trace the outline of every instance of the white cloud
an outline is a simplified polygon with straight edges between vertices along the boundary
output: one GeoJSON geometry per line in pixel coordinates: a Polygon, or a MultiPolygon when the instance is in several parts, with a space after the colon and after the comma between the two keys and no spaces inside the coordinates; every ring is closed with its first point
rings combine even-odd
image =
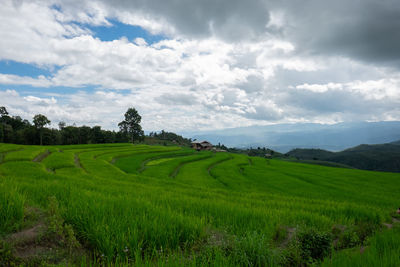
{"type": "Polygon", "coordinates": [[[147,44],[147,42],[142,38],[139,37],[134,39],[134,43],[140,46],[146,46],[147,44]]]}
{"type": "Polygon", "coordinates": [[[33,78],[29,76],[21,76],[9,74],[1,74],[0,72],[0,84],[4,84],[25,85],[29,85],[37,87],[47,87],[51,85],[52,83],[46,77],[41,75],[36,78],[33,78]]]}
{"type": "Polygon", "coordinates": [[[343,85],[341,84],[332,83],[324,84],[309,84],[305,83],[307,84],[298,85],[297,84],[296,89],[301,89],[308,90],[314,92],[323,93],[328,91],[329,90],[341,90],[343,89],[343,85]]]}
{"type": "Polygon", "coordinates": [[[346,83],[339,83],[317,84],[307,84],[297,85],[296,88],[297,89],[307,90],[318,93],[324,93],[328,91],[345,91],[349,93],[356,93],[362,95],[365,99],[370,100],[382,100],[386,98],[393,100],[400,100],[400,96],[399,92],[400,88],[400,79],[394,78],[386,78],[388,79],[370,80],[363,81],[357,80],[352,82],[346,83]]]}
{"type": "Polygon", "coordinates": [[[54,97],[48,98],[41,98],[34,96],[27,96],[22,98],[28,102],[32,102],[30,103],[41,105],[45,105],[56,104],[57,102],[57,101],[54,97]]]}
{"type": "MultiPolygon", "coordinates": [[[[262,4],[262,10],[265,16],[261,30],[257,28],[244,38],[233,39],[221,33],[224,28],[230,33],[242,11],[232,11],[234,15],[226,14],[219,22],[213,14],[205,15],[210,24],[198,29],[192,24],[186,29],[176,24],[178,20],[160,10],[148,10],[138,3],[139,8],[133,9],[131,4],[118,0],[113,7],[108,1],[93,1],[77,4],[76,0],[60,1],[23,1],[17,6],[11,1],[2,2],[0,12],[0,51],[0,60],[12,60],[31,64],[51,71],[51,75],[34,77],[12,74],[0,74],[0,83],[12,89],[14,85],[26,85],[39,88],[59,86],[77,88],[82,91],[72,94],[58,91],[45,97],[37,88],[35,93],[24,94],[1,87],[0,105],[5,105],[16,114],[29,118],[35,113],[45,113],[54,121],[63,120],[80,124],[99,124],[109,128],[115,128],[125,110],[134,105],[143,116],[144,129],[155,130],[159,129],[216,128],[251,125],[257,123],[308,121],[328,122],[352,119],[400,119],[400,111],[395,107],[399,102],[400,77],[395,71],[364,64],[343,57],[328,57],[299,51],[298,45],[285,39],[284,28],[288,23],[287,14],[279,9],[269,12],[262,4]],[[142,27],[152,33],[162,34],[170,38],[151,44],[142,38],[103,41],[93,36],[87,25],[110,25],[112,20],[142,27]],[[96,90],[92,92],[84,92],[87,85],[96,90]]],[[[250,22],[236,31],[242,34],[248,26],[255,22],[250,22]]],[[[193,3],[202,15],[204,10],[200,3],[193,3]]]]}

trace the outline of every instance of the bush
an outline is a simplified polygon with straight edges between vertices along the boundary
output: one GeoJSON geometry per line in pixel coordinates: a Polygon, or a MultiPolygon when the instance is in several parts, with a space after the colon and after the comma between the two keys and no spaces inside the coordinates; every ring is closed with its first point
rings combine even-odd
{"type": "Polygon", "coordinates": [[[234,266],[273,266],[277,265],[276,258],[271,249],[268,238],[263,233],[252,232],[240,237],[230,236],[222,232],[211,231],[211,236],[217,236],[217,238],[210,238],[202,244],[199,253],[196,257],[196,262],[200,263],[201,266],[206,265],[214,266],[216,263],[221,261],[221,259],[226,258],[227,262],[222,261],[221,266],[231,265],[234,266]]]}
{"type": "Polygon", "coordinates": [[[326,256],[330,255],[331,251],[332,234],[325,232],[319,232],[313,228],[309,228],[303,230],[297,234],[296,238],[299,243],[302,258],[305,259],[322,260],[326,256]]]}
{"type": "Polygon", "coordinates": [[[284,266],[306,266],[312,263],[316,262],[320,262],[325,257],[330,255],[331,251],[332,236],[329,232],[325,232],[319,231],[313,228],[300,228],[296,233],[293,239],[289,243],[286,249],[282,251],[280,264],[284,266]]]}
{"type": "Polygon", "coordinates": [[[339,236],[338,242],[336,246],[337,249],[351,248],[357,246],[359,243],[360,245],[360,239],[356,232],[355,233],[354,228],[349,228],[342,232],[339,236]]]}
{"type": "Polygon", "coordinates": [[[342,249],[355,247],[355,246],[364,244],[368,237],[373,235],[380,226],[376,220],[368,220],[366,217],[362,220],[357,220],[354,225],[349,227],[341,226],[333,226],[332,233],[337,242],[334,242],[335,249],[342,249]]]}
{"type": "Polygon", "coordinates": [[[355,231],[359,239],[361,244],[362,244],[366,241],[367,237],[372,235],[377,229],[381,226],[374,221],[360,220],[356,222],[355,227],[355,231]]]}

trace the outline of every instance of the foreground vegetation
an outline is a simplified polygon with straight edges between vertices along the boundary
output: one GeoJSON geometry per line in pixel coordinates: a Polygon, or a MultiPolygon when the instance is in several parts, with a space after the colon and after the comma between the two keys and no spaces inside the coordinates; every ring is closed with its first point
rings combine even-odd
{"type": "Polygon", "coordinates": [[[198,152],[180,147],[123,144],[56,146],[47,147],[0,144],[0,265],[22,264],[35,266],[43,263],[65,265],[151,265],[174,266],[178,265],[263,266],[304,266],[314,264],[325,266],[397,266],[399,261],[400,232],[395,213],[399,205],[400,174],[383,173],[296,163],[229,153],[198,152]]]}

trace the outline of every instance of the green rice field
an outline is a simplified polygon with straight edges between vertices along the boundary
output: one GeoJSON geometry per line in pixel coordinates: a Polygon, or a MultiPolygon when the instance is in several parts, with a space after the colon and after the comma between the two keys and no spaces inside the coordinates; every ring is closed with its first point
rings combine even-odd
{"type": "MultiPolygon", "coordinates": [[[[258,266],[400,266],[400,229],[396,212],[400,204],[400,174],[337,168],[262,158],[224,152],[198,151],[182,147],[122,144],[55,146],[29,146],[0,144],[0,237],[7,241],[7,237],[33,226],[40,221],[40,216],[32,216],[32,210],[58,218],[59,224],[71,227],[65,239],[78,241],[82,255],[77,259],[71,256],[51,263],[63,266],[258,266]]],[[[50,261],[39,255],[40,261],[22,261],[37,266],[50,261]]],[[[65,244],[74,244],[67,240],[65,244]]]]}

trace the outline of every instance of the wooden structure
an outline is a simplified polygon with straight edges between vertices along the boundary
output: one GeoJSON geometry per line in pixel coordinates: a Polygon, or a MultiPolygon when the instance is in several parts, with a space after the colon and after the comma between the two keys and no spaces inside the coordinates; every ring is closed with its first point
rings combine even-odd
{"type": "Polygon", "coordinates": [[[213,149],[213,145],[210,142],[206,141],[193,141],[192,143],[191,141],[192,148],[198,150],[196,151],[207,150],[211,150],[213,149]]]}

